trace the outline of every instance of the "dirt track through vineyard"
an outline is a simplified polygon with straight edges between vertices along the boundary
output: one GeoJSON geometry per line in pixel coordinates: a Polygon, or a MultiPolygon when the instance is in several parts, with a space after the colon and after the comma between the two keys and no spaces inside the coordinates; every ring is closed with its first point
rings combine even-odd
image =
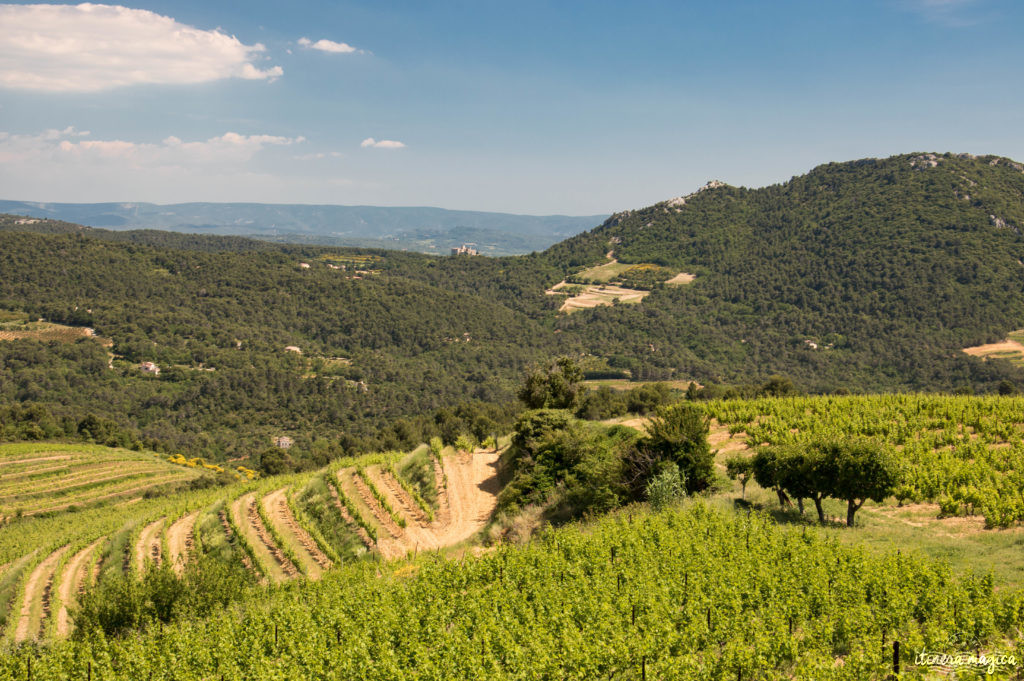
{"type": "Polygon", "coordinates": [[[457,544],[470,538],[485,526],[497,505],[497,496],[501,488],[497,470],[500,455],[496,452],[479,450],[474,453],[458,453],[445,457],[443,463],[448,482],[447,495],[451,511],[451,522],[438,529],[437,540],[440,546],[457,544]]]}
{"type": "Polygon", "coordinates": [[[20,613],[15,634],[15,641],[20,642],[34,638],[38,635],[40,624],[45,615],[46,603],[44,597],[52,587],[56,567],[62,555],[68,550],[69,546],[64,546],[48,556],[36,566],[30,575],[25,587],[20,613]],[[35,613],[37,601],[39,603],[37,619],[35,613]]]}
{"type": "Polygon", "coordinates": [[[66,564],[62,572],[58,589],[58,593],[61,605],[57,615],[56,632],[58,637],[65,638],[71,634],[71,620],[68,608],[74,600],[85,588],[92,556],[95,550],[107,537],[101,537],[75,554],[66,564]]]}
{"type": "Polygon", "coordinates": [[[296,521],[287,503],[286,496],[287,490],[283,488],[270,493],[264,497],[263,504],[269,518],[280,536],[290,544],[292,550],[298,559],[303,565],[305,573],[310,579],[318,579],[324,570],[329,569],[332,565],[332,561],[325,555],[312,537],[296,521]]]}
{"type": "Polygon", "coordinates": [[[333,484],[329,484],[328,486],[335,506],[350,529],[355,532],[365,546],[372,551],[375,547],[375,542],[366,530],[366,529],[359,525],[346,508],[341,499],[337,488],[333,484]]]}
{"type": "Polygon", "coordinates": [[[184,568],[194,547],[194,526],[200,511],[195,511],[190,514],[184,516],[172,524],[167,532],[167,540],[168,554],[167,559],[175,572],[180,575],[184,572],[184,568]]]}
{"type": "Polygon", "coordinates": [[[389,485],[388,478],[392,477],[375,466],[366,469],[367,475],[376,487],[384,496],[392,508],[406,520],[406,527],[402,529],[402,538],[407,551],[417,552],[436,549],[439,545],[432,528],[425,523],[418,522],[417,517],[421,518],[425,521],[421,512],[409,498],[407,503],[392,489],[392,485],[400,489],[399,483],[392,481],[389,485]]]}
{"type": "Polygon", "coordinates": [[[161,531],[166,520],[162,518],[147,525],[140,534],[135,547],[135,566],[140,573],[144,571],[147,561],[152,561],[156,566],[160,564],[161,531]]]}
{"type": "Polygon", "coordinates": [[[234,521],[267,572],[271,581],[278,582],[299,576],[299,572],[276,543],[263,523],[258,511],[258,500],[253,492],[241,497],[233,503],[231,509],[234,521]]]}

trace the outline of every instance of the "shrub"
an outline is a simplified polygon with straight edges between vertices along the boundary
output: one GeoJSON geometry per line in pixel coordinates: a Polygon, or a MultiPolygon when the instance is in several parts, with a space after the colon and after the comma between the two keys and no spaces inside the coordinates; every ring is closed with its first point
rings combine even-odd
{"type": "Polygon", "coordinates": [[[676,464],[671,462],[666,464],[662,471],[653,477],[648,484],[646,490],[646,496],[652,508],[659,511],[681,501],[686,496],[685,487],[685,479],[676,464]]]}

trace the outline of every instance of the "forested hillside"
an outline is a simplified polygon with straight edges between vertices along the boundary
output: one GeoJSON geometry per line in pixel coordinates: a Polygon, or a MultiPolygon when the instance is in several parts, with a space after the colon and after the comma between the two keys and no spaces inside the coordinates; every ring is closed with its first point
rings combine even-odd
{"type": "Polygon", "coordinates": [[[598,309],[566,317],[559,327],[622,364],[653,377],[696,376],[706,380],[742,381],[783,372],[812,390],[946,389],[967,388],[983,390],[1001,376],[1020,382],[1021,375],[1005,366],[984,365],[960,355],[960,348],[1005,337],[1006,332],[1024,326],[1024,166],[1002,158],[920,154],[825,165],[783,184],[755,190],[713,184],[694,195],[615,215],[598,228],[551,248],[546,255],[554,261],[601,261],[610,249],[621,263],[656,263],[698,275],[692,284],[656,291],[640,305],[598,309]]]}
{"type": "Polygon", "coordinates": [[[755,190],[720,185],[640,210],[616,214],[600,227],[538,254],[505,258],[428,256],[395,251],[334,249],[152,231],[112,232],[56,222],[0,218],[0,307],[9,326],[38,320],[94,329],[97,337],[62,343],[31,340],[23,331],[0,343],[0,431],[5,439],[69,437],[219,458],[257,455],[281,434],[297,441],[281,466],[312,465],[346,452],[405,447],[438,435],[450,442],[463,432],[481,438],[510,426],[516,409],[513,392],[527,370],[561,354],[576,358],[590,374],[750,385],[782,373],[807,392],[919,389],[989,392],[1024,388],[1023,370],[1004,360],[969,357],[961,348],[999,339],[1024,325],[1024,173],[1020,164],[993,157],[909,155],[823,166],[783,184],[755,190]],[[642,302],[560,313],[561,299],[544,290],[592,265],[608,261],[609,253],[621,263],[649,263],[697,275],[693,282],[669,287],[655,282],[642,302]],[[141,371],[143,361],[160,366],[159,377],[141,371]]]}
{"type": "Polygon", "coordinates": [[[272,436],[289,435],[299,444],[292,454],[316,452],[315,463],[345,451],[405,446],[443,430],[453,440],[462,430],[490,434],[523,370],[557,351],[551,333],[530,317],[497,300],[496,290],[518,285],[515,276],[500,285],[443,285],[458,273],[427,257],[397,253],[379,255],[315,248],[249,246],[252,242],[156,233],[130,235],[91,231],[71,234],[0,233],[0,309],[12,310],[12,329],[29,318],[93,328],[98,338],[65,343],[19,339],[0,343],[0,420],[5,437],[79,435],[83,418],[94,414],[105,426],[97,441],[126,446],[139,442],[153,448],[221,458],[247,455],[270,445],[272,436]],[[139,366],[150,361],[162,369],[159,376],[145,374],[139,366]],[[402,275],[436,268],[438,274],[402,275]],[[97,339],[110,339],[110,349],[97,339]]]}

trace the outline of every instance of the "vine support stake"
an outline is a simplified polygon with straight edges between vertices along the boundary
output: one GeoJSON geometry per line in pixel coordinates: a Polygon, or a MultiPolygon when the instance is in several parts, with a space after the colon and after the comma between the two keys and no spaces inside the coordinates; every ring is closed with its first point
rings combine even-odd
{"type": "Polygon", "coordinates": [[[634,604],[633,603],[632,608],[631,625],[635,627],[636,617],[636,605],[634,604]]]}
{"type": "Polygon", "coordinates": [[[642,681],[646,681],[646,657],[642,657],[641,664],[641,677],[642,681]]]}
{"type": "Polygon", "coordinates": [[[898,677],[900,673],[900,642],[897,640],[893,642],[893,673],[898,677]]]}
{"type": "Polygon", "coordinates": [[[275,621],[274,628],[274,642],[275,648],[277,647],[278,643],[278,625],[275,621]]]}

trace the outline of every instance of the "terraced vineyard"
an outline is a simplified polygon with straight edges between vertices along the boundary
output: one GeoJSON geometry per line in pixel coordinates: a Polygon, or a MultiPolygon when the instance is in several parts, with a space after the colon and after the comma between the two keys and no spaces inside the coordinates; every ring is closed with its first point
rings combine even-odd
{"type": "Polygon", "coordinates": [[[92,445],[52,443],[0,444],[0,519],[18,515],[29,515],[109,502],[113,500],[140,497],[148,491],[189,481],[199,474],[197,470],[170,464],[158,455],[92,445]]]}
{"type": "Polygon", "coordinates": [[[459,452],[422,447],[409,454],[394,453],[341,461],[316,473],[240,482],[223,487],[150,498],[135,496],[136,488],[190,480],[197,469],[170,464],[152,455],[105,448],[49,444],[5,445],[0,462],[2,489],[23,505],[20,514],[9,511],[7,525],[0,528],[0,620],[7,643],[67,636],[74,630],[72,614],[80,593],[107,575],[141,575],[151,566],[169,565],[181,576],[190,562],[208,554],[242,563],[256,582],[278,584],[298,579],[319,580],[329,571],[366,554],[388,559],[456,545],[469,539],[486,525],[495,506],[498,489],[495,451],[459,452]],[[53,494],[62,502],[71,498],[91,507],[53,502],[53,494]]]}

